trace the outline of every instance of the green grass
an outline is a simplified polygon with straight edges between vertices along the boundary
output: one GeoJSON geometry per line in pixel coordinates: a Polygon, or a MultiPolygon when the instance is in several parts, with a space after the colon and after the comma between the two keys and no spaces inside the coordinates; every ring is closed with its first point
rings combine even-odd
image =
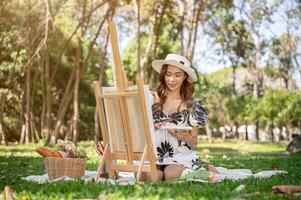
{"type": "MultiPolygon", "coordinates": [[[[223,166],[229,168],[246,168],[251,169],[253,173],[264,170],[284,170],[288,171],[288,175],[279,175],[266,179],[260,179],[250,178],[238,181],[232,181],[228,180],[218,183],[203,183],[189,182],[179,183],[171,181],[154,184],[148,182],[144,184],[136,184],[131,186],[127,186],[104,184],[86,183],[81,180],[66,182],[62,181],[53,183],[41,184],[31,183],[20,178],[30,175],[40,175],[45,173],[43,159],[34,151],[36,144],[16,146],[0,146],[0,190],[3,191],[6,185],[10,185],[13,189],[16,199],[104,199],[209,199],[300,199],[300,196],[276,194],[272,190],[272,185],[279,185],[292,184],[301,185],[301,154],[290,156],[284,156],[285,145],[274,144],[264,144],[245,142],[215,142],[213,143],[201,142],[196,150],[203,159],[208,161],[217,166],[223,166]],[[241,183],[247,187],[239,193],[234,191],[241,183]]],[[[87,165],[87,170],[96,170],[99,161],[96,154],[93,149],[93,143],[89,142],[83,142],[78,145],[83,146],[88,152],[89,159],[87,165]]]]}

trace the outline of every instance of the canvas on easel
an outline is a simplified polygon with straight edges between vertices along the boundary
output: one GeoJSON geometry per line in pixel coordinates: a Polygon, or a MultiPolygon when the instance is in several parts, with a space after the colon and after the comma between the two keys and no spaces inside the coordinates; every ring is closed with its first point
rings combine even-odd
{"type": "Polygon", "coordinates": [[[109,174],[109,178],[115,178],[116,171],[137,172],[137,179],[140,180],[141,172],[146,172],[150,173],[151,179],[154,183],[158,180],[155,162],[156,149],[154,145],[154,130],[152,122],[151,99],[148,85],[144,85],[140,79],[137,80],[137,84],[133,86],[129,86],[127,79],[123,70],[122,70],[117,37],[115,26],[112,21],[109,25],[110,36],[112,47],[114,62],[114,70],[116,86],[112,87],[102,87],[97,80],[93,83],[97,106],[97,111],[99,118],[104,146],[103,158],[97,170],[96,181],[98,181],[105,163],[109,174]],[[138,160],[140,164],[135,164],[138,160]]]}

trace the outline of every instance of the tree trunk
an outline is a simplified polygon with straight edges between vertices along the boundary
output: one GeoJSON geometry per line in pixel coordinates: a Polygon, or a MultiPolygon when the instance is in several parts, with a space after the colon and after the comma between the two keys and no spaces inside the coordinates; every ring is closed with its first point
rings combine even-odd
{"type": "Polygon", "coordinates": [[[24,119],[25,113],[25,96],[24,98],[25,94],[25,85],[22,85],[21,96],[20,94],[21,103],[19,104],[21,112],[20,115],[20,119],[21,123],[20,123],[22,128],[21,129],[21,133],[19,142],[20,144],[24,144],[25,142],[25,134],[26,136],[25,127],[25,117],[24,119]]]}
{"type": "Polygon", "coordinates": [[[156,32],[155,32],[157,25],[158,21],[158,17],[157,16],[159,12],[159,9],[155,6],[157,6],[155,2],[154,9],[154,13],[151,19],[149,20],[151,21],[153,26],[152,28],[153,29],[149,31],[150,34],[148,38],[148,42],[147,46],[145,50],[145,53],[142,59],[141,60],[141,68],[144,69],[142,70],[147,72],[144,77],[144,82],[149,83],[153,82],[152,70],[151,67],[147,67],[152,57],[154,42],[155,42],[156,32]]]}
{"type": "Polygon", "coordinates": [[[178,19],[178,25],[177,23],[178,33],[178,38],[180,54],[183,55],[184,55],[184,25],[185,17],[187,13],[187,8],[185,0],[178,0],[179,8],[179,13],[180,15],[178,19]]]}
{"type": "Polygon", "coordinates": [[[211,142],[212,142],[212,132],[210,128],[209,129],[209,125],[206,125],[205,127],[208,141],[211,142]]]}
{"type": "Polygon", "coordinates": [[[199,2],[199,6],[196,12],[195,23],[194,21],[193,37],[192,44],[190,45],[190,49],[186,50],[188,51],[188,58],[192,61],[193,59],[195,48],[196,43],[197,39],[198,29],[199,23],[198,19],[199,20],[202,9],[203,8],[201,4],[199,2]]]}
{"type": "Polygon", "coordinates": [[[240,139],[240,136],[238,130],[238,122],[236,121],[234,121],[235,129],[235,135],[237,139],[240,139]]]}
{"type": "Polygon", "coordinates": [[[245,138],[247,142],[249,140],[248,133],[248,124],[246,122],[245,135],[246,133],[245,138]]]}
{"type": "Polygon", "coordinates": [[[140,28],[140,0],[136,0],[136,17],[137,31],[136,35],[137,39],[137,68],[139,72],[140,76],[141,79],[144,80],[144,70],[140,64],[141,64],[140,60],[141,56],[141,45],[140,28]]]}
{"type": "Polygon", "coordinates": [[[107,67],[107,63],[106,59],[107,55],[107,51],[109,40],[109,33],[107,33],[106,41],[104,47],[99,49],[100,54],[99,59],[99,72],[98,79],[101,85],[105,85],[106,83],[105,70],[106,72],[107,67]]]}
{"type": "Polygon", "coordinates": [[[298,123],[299,132],[301,133],[301,120],[299,118],[298,123]]]}
{"type": "Polygon", "coordinates": [[[0,146],[2,142],[3,139],[4,144],[7,145],[8,144],[7,139],[7,138],[4,131],[3,127],[2,123],[3,125],[3,120],[1,118],[0,116],[0,146]]]}
{"type": "MultiPolygon", "coordinates": [[[[107,67],[106,56],[107,58],[107,49],[109,41],[109,33],[107,33],[106,42],[103,48],[100,49],[100,54],[99,59],[100,57],[99,63],[100,69],[99,67],[99,72],[98,79],[102,87],[105,83],[105,71],[107,67]]],[[[98,136],[100,135],[99,129],[100,131],[98,116],[97,111],[95,108],[94,117],[94,123],[95,135],[98,136]]]]}
{"type": "MultiPolygon", "coordinates": [[[[164,14],[166,13],[166,9],[169,3],[170,3],[169,0],[165,0],[167,1],[164,1],[162,9],[160,13],[158,12],[156,12],[156,16],[158,13],[159,15],[157,19],[155,19],[156,24],[155,22],[154,26],[154,37],[153,54],[152,52],[153,57],[155,57],[157,53],[157,48],[160,36],[162,25],[164,14]]],[[[149,82],[151,89],[155,84],[155,79],[150,70],[149,75],[149,82]]],[[[150,69],[151,71],[151,68],[150,69]]]]}
{"type": "Polygon", "coordinates": [[[31,113],[31,129],[33,141],[36,140],[38,142],[40,141],[40,137],[38,131],[36,127],[35,122],[32,111],[31,113]]]}
{"type": "Polygon", "coordinates": [[[42,130],[44,136],[45,135],[47,139],[48,138],[50,134],[51,118],[52,107],[51,96],[51,88],[50,75],[49,56],[48,47],[46,44],[45,52],[45,74],[45,99],[46,105],[45,118],[45,122],[44,126],[42,130]]]}
{"type": "MultiPolygon", "coordinates": [[[[226,140],[226,136],[228,132],[226,128],[224,127],[222,127],[222,129],[221,133],[222,131],[222,141],[224,142],[226,140]]],[[[222,123],[225,124],[227,123],[222,123]]],[[[221,130],[221,129],[218,129],[220,130],[221,130]]]]}
{"type": "Polygon", "coordinates": [[[4,91],[3,94],[0,89],[0,103],[1,101],[0,108],[0,145],[3,139],[4,144],[7,145],[8,143],[6,134],[4,130],[4,126],[3,117],[4,110],[7,99],[7,97],[9,90],[7,90],[6,95],[4,91]]]}
{"type": "Polygon", "coordinates": [[[274,122],[272,118],[270,129],[271,139],[273,143],[275,141],[273,129],[274,127],[274,122]]]}
{"type": "Polygon", "coordinates": [[[191,45],[192,38],[194,26],[196,15],[196,10],[197,0],[194,0],[192,12],[192,19],[190,21],[188,32],[188,37],[186,45],[186,54],[185,52],[186,56],[188,56],[191,45]]]}
{"type": "MultiPolygon", "coordinates": [[[[144,72],[148,69],[150,68],[147,68],[148,63],[150,62],[152,49],[154,44],[154,32],[150,31],[150,33],[147,46],[145,52],[145,54],[141,61],[141,68],[144,72]]],[[[152,76],[151,75],[151,70],[148,70],[146,76],[144,76],[144,82],[151,82],[150,80],[152,76]]]]}
{"type": "Polygon", "coordinates": [[[45,86],[46,88],[45,79],[45,70],[44,59],[40,59],[41,73],[41,83],[42,99],[42,111],[40,117],[40,131],[43,139],[48,138],[48,137],[43,130],[44,130],[45,122],[46,105],[45,90],[46,92],[45,86]]]}
{"type": "MultiPolygon", "coordinates": [[[[299,71],[299,72],[300,82],[301,80],[301,66],[298,61],[298,57],[297,59],[298,55],[299,54],[295,54],[293,57],[294,62],[295,60],[296,67],[299,71]]],[[[301,90],[301,85],[299,89],[301,90]]],[[[301,129],[300,127],[300,131],[301,133],[301,129]]]]}
{"type": "Polygon", "coordinates": [[[73,69],[68,81],[65,91],[63,96],[57,113],[56,122],[53,134],[51,134],[50,141],[53,144],[55,144],[58,136],[59,130],[63,122],[68,106],[69,107],[71,100],[73,96],[73,91],[75,75],[75,70],[73,69]]]}
{"type": "Polygon", "coordinates": [[[283,79],[286,91],[289,91],[289,76],[290,78],[289,74],[289,70],[288,72],[289,68],[289,64],[285,63],[284,66],[283,74],[284,72],[283,79]]]}
{"type": "Polygon", "coordinates": [[[24,144],[25,142],[25,137],[26,133],[25,128],[26,130],[25,125],[25,124],[23,121],[21,131],[20,141],[19,142],[20,144],[24,144]]]}
{"type": "Polygon", "coordinates": [[[292,133],[292,127],[288,124],[286,125],[287,133],[287,137],[288,141],[291,141],[293,139],[292,136],[293,131],[292,133]]]}
{"type": "Polygon", "coordinates": [[[31,99],[31,93],[30,95],[31,89],[31,64],[29,64],[28,66],[27,64],[26,75],[26,81],[25,86],[26,84],[25,92],[26,96],[25,105],[25,124],[25,142],[26,144],[30,142],[30,127],[31,115],[30,117],[31,109],[30,105],[31,99]]]}
{"type": "MultiPolygon", "coordinates": [[[[23,116],[25,120],[24,122],[25,128],[24,137],[20,138],[25,139],[20,142],[30,143],[30,134],[31,110],[31,71],[32,61],[31,64],[29,59],[27,66],[26,64],[25,81],[24,95],[22,101],[22,102],[25,107],[24,111],[22,108],[23,116]]],[[[33,40],[34,33],[31,26],[31,17],[27,16],[26,22],[27,26],[27,30],[29,33],[28,41],[27,45],[27,49],[29,53],[29,54],[31,58],[34,54],[34,38],[33,40]]]]}
{"type": "Polygon", "coordinates": [[[153,52],[153,55],[156,56],[157,48],[159,41],[161,31],[162,27],[163,18],[166,13],[166,9],[169,3],[170,3],[169,0],[165,0],[167,1],[164,1],[162,9],[158,18],[160,20],[157,20],[158,23],[154,30],[155,32],[155,40],[153,52]]]}
{"type": "Polygon", "coordinates": [[[76,60],[77,60],[75,80],[74,88],[73,105],[73,112],[74,110],[73,117],[73,140],[74,144],[77,140],[78,134],[78,129],[79,111],[79,105],[78,100],[79,88],[80,76],[82,65],[83,60],[82,59],[82,43],[79,38],[79,48],[78,46],[77,51],[76,60]]]}
{"type": "Polygon", "coordinates": [[[260,44],[258,40],[255,44],[255,51],[256,49],[255,56],[254,67],[252,71],[253,71],[253,75],[254,79],[253,84],[254,84],[253,91],[253,96],[256,98],[260,97],[259,96],[259,89],[260,91],[259,86],[260,74],[259,70],[261,57],[260,48],[260,44]]]}
{"type": "Polygon", "coordinates": [[[235,63],[232,67],[232,87],[233,93],[236,97],[236,65],[235,63]]]}
{"type": "Polygon", "coordinates": [[[1,112],[0,115],[0,146],[3,139],[4,144],[7,145],[8,143],[6,135],[4,131],[3,122],[3,117],[1,112]]]}
{"type": "Polygon", "coordinates": [[[69,124],[67,124],[68,126],[65,137],[65,141],[68,141],[66,140],[71,141],[72,141],[73,127],[73,123],[71,119],[69,124]]]}
{"type": "Polygon", "coordinates": [[[256,121],[255,126],[256,126],[255,130],[256,134],[256,140],[259,141],[260,140],[259,133],[259,123],[260,122],[256,121]]]}

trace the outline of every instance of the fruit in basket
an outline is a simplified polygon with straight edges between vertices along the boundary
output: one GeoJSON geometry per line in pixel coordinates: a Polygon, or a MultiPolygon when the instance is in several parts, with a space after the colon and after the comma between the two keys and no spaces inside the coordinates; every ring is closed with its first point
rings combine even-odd
{"type": "Polygon", "coordinates": [[[76,154],[77,149],[75,145],[72,142],[68,141],[64,141],[59,139],[58,142],[58,149],[62,151],[67,153],[68,155],[68,157],[73,158],[77,157],[76,154]]]}
{"type": "Polygon", "coordinates": [[[81,148],[77,148],[76,152],[75,153],[75,157],[78,158],[87,158],[87,156],[85,150],[81,148]]]}

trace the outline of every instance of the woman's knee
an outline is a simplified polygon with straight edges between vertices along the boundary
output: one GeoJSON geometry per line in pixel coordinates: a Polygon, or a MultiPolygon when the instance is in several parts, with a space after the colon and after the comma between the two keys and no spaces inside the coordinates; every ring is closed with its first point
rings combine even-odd
{"type": "Polygon", "coordinates": [[[164,179],[164,175],[163,171],[159,170],[157,170],[158,181],[159,180],[160,181],[164,179]]]}

